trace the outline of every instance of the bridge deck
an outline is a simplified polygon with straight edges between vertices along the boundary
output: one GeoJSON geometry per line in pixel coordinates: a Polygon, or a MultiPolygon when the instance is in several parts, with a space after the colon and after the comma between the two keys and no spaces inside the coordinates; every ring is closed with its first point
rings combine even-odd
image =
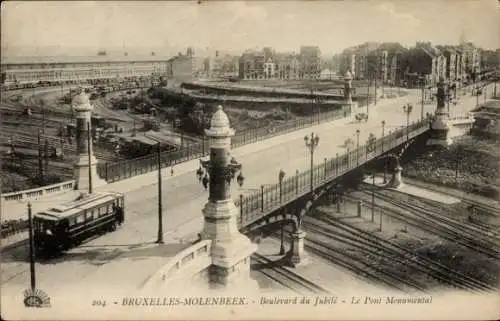
{"type": "MultiPolygon", "coordinates": [[[[401,129],[374,141],[373,145],[369,146],[365,144],[360,146],[356,149],[330,159],[323,163],[315,166],[312,170],[314,190],[315,189],[329,183],[349,172],[416,137],[429,130],[429,121],[425,119],[422,121],[411,123],[408,128],[401,129]]],[[[248,195],[241,200],[235,203],[240,208],[239,227],[245,227],[252,224],[288,204],[311,192],[310,180],[311,174],[311,169],[282,181],[280,198],[280,184],[263,186],[261,190],[248,195]]]]}

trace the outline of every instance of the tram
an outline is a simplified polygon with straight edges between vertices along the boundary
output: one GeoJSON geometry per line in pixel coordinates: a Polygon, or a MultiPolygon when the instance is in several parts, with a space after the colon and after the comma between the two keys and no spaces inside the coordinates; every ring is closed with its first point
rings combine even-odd
{"type": "Polygon", "coordinates": [[[77,246],[91,237],[113,231],[124,222],[125,216],[124,195],[120,193],[110,192],[103,193],[95,193],[83,196],[76,200],[35,214],[33,218],[34,240],[36,251],[42,253],[55,253],[64,251],[77,246]]]}

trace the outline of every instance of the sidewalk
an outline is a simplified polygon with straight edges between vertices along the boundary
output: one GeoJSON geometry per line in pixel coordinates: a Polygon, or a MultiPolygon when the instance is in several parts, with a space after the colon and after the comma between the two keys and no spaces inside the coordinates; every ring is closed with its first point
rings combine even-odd
{"type": "MultiPolygon", "coordinates": [[[[305,251],[309,262],[305,265],[300,265],[294,268],[290,268],[293,272],[318,285],[324,288],[333,295],[340,296],[346,296],[355,295],[360,293],[371,294],[385,290],[379,286],[375,286],[352,272],[339,266],[328,260],[320,257],[315,254],[310,252],[306,247],[305,251]]],[[[283,258],[283,255],[279,255],[280,243],[277,239],[267,237],[260,241],[257,252],[262,255],[273,261],[277,261],[283,258]]],[[[290,247],[289,241],[285,240],[285,250],[288,251],[290,247]]]]}
{"type": "MultiPolygon", "coordinates": [[[[65,202],[71,201],[80,195],[80,192],[72,190],[62,194],[50,195],[37,199],[17,201],[3,201],[0,210],[0,216],[2,220],[11,219],[16,219],[20,217],[27,216],[27,204],[31,201],[33,213],[35,213],[65,202]]],[[[306,128],[296,131],[274,137],[261,141],[239,147],[232,150],[232,154],[239,162],[244,162],[244,156],[277,146],[285,142],[301,138],[312,131],[336,125],[344,124],[350,122],[352,117],[340,119],[306,128]]],[[[96,192],[103,191],[113,191],[125,193],[147,186],[157,184],[157,171],[152,171],[123,180],[111,183],[101,187],[95,188],[96,192]]],[[[192,172],[194,176],[199,166],[199,160],[196,159],[178,164],[172,167],[163,168],[162,173],[163,180],[166,181],[176,176],[192,172]],[[173,177],[170,172],[173,167],[174,171],[173,177]]]]}
{"type": "MultiPolygon", "coordinates": [[[[312,131],[320,131],[327,132],[333,129],[331,127],[353,124],[354,116],[357,112],[362,112],[367,106],[361,106],[356,109],[353,115],[348,118],[325,123],[302,129],[236,148],[232,150],[232,154],[240,162],[245,163],[244,156],[253,154],[263,150],[270,149],[283,143],[301,139],[312,131]]],[[[112,183],[95,189],[98,191],[116,191],[124,193],[130,192],[143,187],[156,184],[158,172],[154,171],[112,183]]],[[[360,123],[359,126],[378,126],[382,114],[387,114],[387,107],[391,108],[389,113],[392,113],[392,106],[397,106],[403,102],[412,101],[419,97],[411,94],[391,99],[384,99],[378,102],[376,107],[371,104],[370,118],[367,123],[360,123]]],[[[72,200],[80,194],[76,191],[72,191],[67,193],[52,197],[44,198],[37,200],[31,200],[34,212],[40,211],[55,205],[72,200]]],[[[162,169],[162,175],[165,181],[182,174],[191,173],[194,175],[196,170],[199,166],[199,160],[195,159],[166,168],[162,169]],[[173,168],[175,175],[171,176],[170,171],[173,168]]],[[[3,201],[0,210],[2,219],[22,217],[26,215],[27,207],[27,201],[9,202],[3,201]]],[[[466,97],[470,99],[462,99],[458,109],[462,109],[471,110],[473,106],[464,107],[463,105],[468,105],[469,100],[473,100],[475,97],[466,97]]],[[[390,119],[387,119],[386,129],[390,131],[391,125],[395,127],[399,127],[403,124],[391,124],[390,119]]],[[[426,109],[434,109],[434,106],[426,106],[426,109]]],[[[365,129],[361,134],[367,134],[365,129]]],[[[323,139],[324,143],[328,141],[323,139]]]]}
{"type": "MultiPolygon", "coordinates": [[[[403,178],[403,185],[396,189],[392,188],[388,188],[391,189],[396,190],[400,192],[419,197],[425,198],[446,204],[455,204],[461,202],[461,200],[452,196],[434,191],[416,186],[412,185],[405,184],[405,178],[403,178]]],[[[383,181],[383,177],[377,176],[375,178],[375,186],[382,187],[384,186],[383,181]]],[[[366,179],[363,181],[368,184],[372,185],[372,178],[370,177],[366,179]]],[[[390,174],[387,178],[390,179],[390,174]]]]}

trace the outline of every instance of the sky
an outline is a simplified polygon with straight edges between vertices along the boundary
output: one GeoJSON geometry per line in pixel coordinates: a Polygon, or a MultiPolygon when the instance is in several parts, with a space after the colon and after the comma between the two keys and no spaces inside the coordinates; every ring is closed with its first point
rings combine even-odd
{"type": "Polygon", "coordinates": [[[184,51],[187,46],[217,50],[239,52],[249,48],[273,47],[278,51],[298,51],[301,45],[318,45],[324,54],[334,54],[348,47],[368,41],[389,42],[399,42],[406,46],[414,45],[416,41],[430,41],[435,44],[458,44],[461,32],[465,33],[466,40],[486,49],[500,48],[500,4],[495,0],[410,0],[388,1],[381,0],[333,1],[207,1],[199,3],[192,1],[125,1],[121,2],[107,1],[3,1],[1,13],[1,42],[3,55],[73,55],[96,54],[97,50],[124,51],[147,54],[152,51],[168,54],[184,51]]]}

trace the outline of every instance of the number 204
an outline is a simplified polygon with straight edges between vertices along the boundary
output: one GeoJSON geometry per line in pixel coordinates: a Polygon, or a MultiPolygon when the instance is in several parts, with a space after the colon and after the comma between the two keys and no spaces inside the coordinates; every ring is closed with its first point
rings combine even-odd
{"type": "Polygon", "coordinates": [[[102,300],[93,300],[92,302],[92,306],[98,306],[105,307],[106,305],[106,301],[102,300]]]}

